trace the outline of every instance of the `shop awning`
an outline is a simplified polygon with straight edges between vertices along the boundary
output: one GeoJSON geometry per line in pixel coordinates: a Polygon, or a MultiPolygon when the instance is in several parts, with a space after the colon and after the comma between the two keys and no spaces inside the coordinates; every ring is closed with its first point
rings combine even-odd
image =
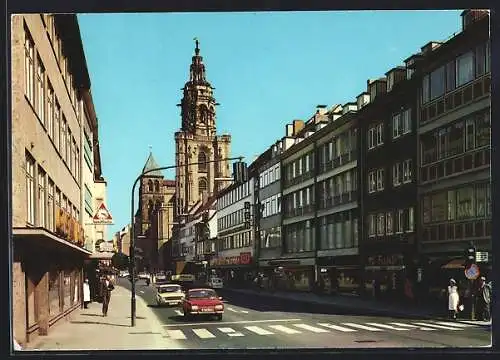
{"type": "Polygon", "coordinates": [[[97,253],[92,253],[90,256],[91,259],[107,260],[111,260],[113,256],[116,253],[112,252],[95,252],[97,253]]]}
{"type": "Polygon", "coordinates": [[[465,268],[464,264],[465,260],[462,258],[458,258],[456,259],[452,259],[452,260],[447,262],[443,265],[440,267],[443,269],[463,269],[465,268]]]}
{"type": "Polygon", "coordinates": [[[52,242],[52,243],[63,247],[70,248],[81,253],[85,255],[90,255],[91,252],[74,244],[55,235],[45,229],[41,228],[13,228],[13,235],[14,239],[29,239],[31,240],[36,239],[36,241],[42,241],[48,243],[52,242]]]}

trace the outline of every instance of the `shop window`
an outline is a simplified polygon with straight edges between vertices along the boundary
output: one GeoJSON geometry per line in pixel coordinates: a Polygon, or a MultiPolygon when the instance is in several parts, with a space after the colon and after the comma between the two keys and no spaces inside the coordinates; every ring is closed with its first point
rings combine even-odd
{"type": "Polygon", "coordinates": [[[60,306],[61,302],[60,295],[60,290],[59,271],[54,269],[49,272],[49,294],[48,292],[49,300],[49,312],[51,318],[59,314],[61,310],[60,306]]]}
{"type": "Polygon", "coordinates": [[[63,310],[67,310],[70,307],[71,303],[71,271],[67,270],[64,271],[63,280],[63,310]]]}

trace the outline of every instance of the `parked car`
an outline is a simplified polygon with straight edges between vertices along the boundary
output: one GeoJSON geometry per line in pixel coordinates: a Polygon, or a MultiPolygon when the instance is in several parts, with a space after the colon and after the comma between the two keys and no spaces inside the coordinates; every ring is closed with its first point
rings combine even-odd
{"type": "Polygon", "coordinates": [[[222,289],[223,287],[223,282],[221,278],[215,277],[213,277],[209,279],[208,283],[208,287],[212,288],[213,289],[222,289]]]}
{"type": "Polygon", "coordinates": [[[157,282],[156,289],[156,297],[158,306],[169,305],[179,305],[183,304],[184,299],[185,295],[180,286],[176,284],[160,283],[159,285],[157,282]]]}
{"type": "Polygon", "coordinates": [[[222,301],[222,297],[219,297],[213,289],[205,288],[195,288],[187,291],[183,304],[183,312],[184,318],[188,319],[198,315],[215,315],[218,320],[222,320],[224,309],[224,305],[222,301]]]}
{"type": "Polygon", "coordinates": [[[167,280],[167,275],[163,272],[158,272],[160,273],[156,273],[154,277],[155,277],[156,281],[161,280],[167,280]]]}
{"type": "Polygon", "coordinates": [[[128,270],[122,270],[124,271],[120,271],[119,277],[124,278],[129,276],[130,275],[128,270]]]}

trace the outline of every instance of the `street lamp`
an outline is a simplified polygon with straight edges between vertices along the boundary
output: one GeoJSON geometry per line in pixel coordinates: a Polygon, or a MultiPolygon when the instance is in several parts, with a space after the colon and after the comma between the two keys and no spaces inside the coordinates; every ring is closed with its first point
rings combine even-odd
{"type": "Polygon", "coordinates": [[[161,170],[167,170],[176,168],[181,166],[185,166],[205,164],[224,161],[237,160],[242,161],[244,157],[240,156],[241,157],[235,157],[204,161],[204,162],[189,163],[180,165],[174,165],[162,167],[153,168],[142,172],[136,179],[134,183],[132,188],[131,199],[131,227],[130,250],[131,258],[132,260],[130,264],[131,290],[131,326],[135,328],[136,320],[136,292],[135,279],[136,275],[135,262],[135,227],[134,200],[135,188],[137,184],[143,177],[149,173],[161,170]]]}

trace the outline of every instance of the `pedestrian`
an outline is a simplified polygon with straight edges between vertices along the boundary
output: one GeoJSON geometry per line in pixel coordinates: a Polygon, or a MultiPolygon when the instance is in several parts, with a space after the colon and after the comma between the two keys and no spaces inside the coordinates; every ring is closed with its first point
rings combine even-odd
{"type": "Polygon", "coordinates": [[[90,287],[88,278],[85,278],[83,285],[83,298],[84,308],[86,309],[88,308],[88,304],[91,302],[90,291],[90,287]]]}
{"type": "Polygon", "coordinates": [[[450,279],[448,289],[448,306],[449,314],[450,318],[456,319],[457,317],[458,308],[459,304],[459,297],[458,288],[455,280],[454,279],[450,279]]]}
{"type": "Polygon", "coordinates": [[[490,314],[491,292],[491,285],[486,283],[486,277],[481,277],[479,281],[479,287],[477,293],[477,310],[478,320],[484,321],[488,321],[490,318],[490,314]]]}
{"type": "Polygon", "coordinates": [[[101,292],[103,299],[103,303],[102,310],[103,316],[107,316],[108,308],[110,300],[111,292],[114,288],[114,286],[110,280],[108,276],[104,276],[101,282],[101,292]]]}

